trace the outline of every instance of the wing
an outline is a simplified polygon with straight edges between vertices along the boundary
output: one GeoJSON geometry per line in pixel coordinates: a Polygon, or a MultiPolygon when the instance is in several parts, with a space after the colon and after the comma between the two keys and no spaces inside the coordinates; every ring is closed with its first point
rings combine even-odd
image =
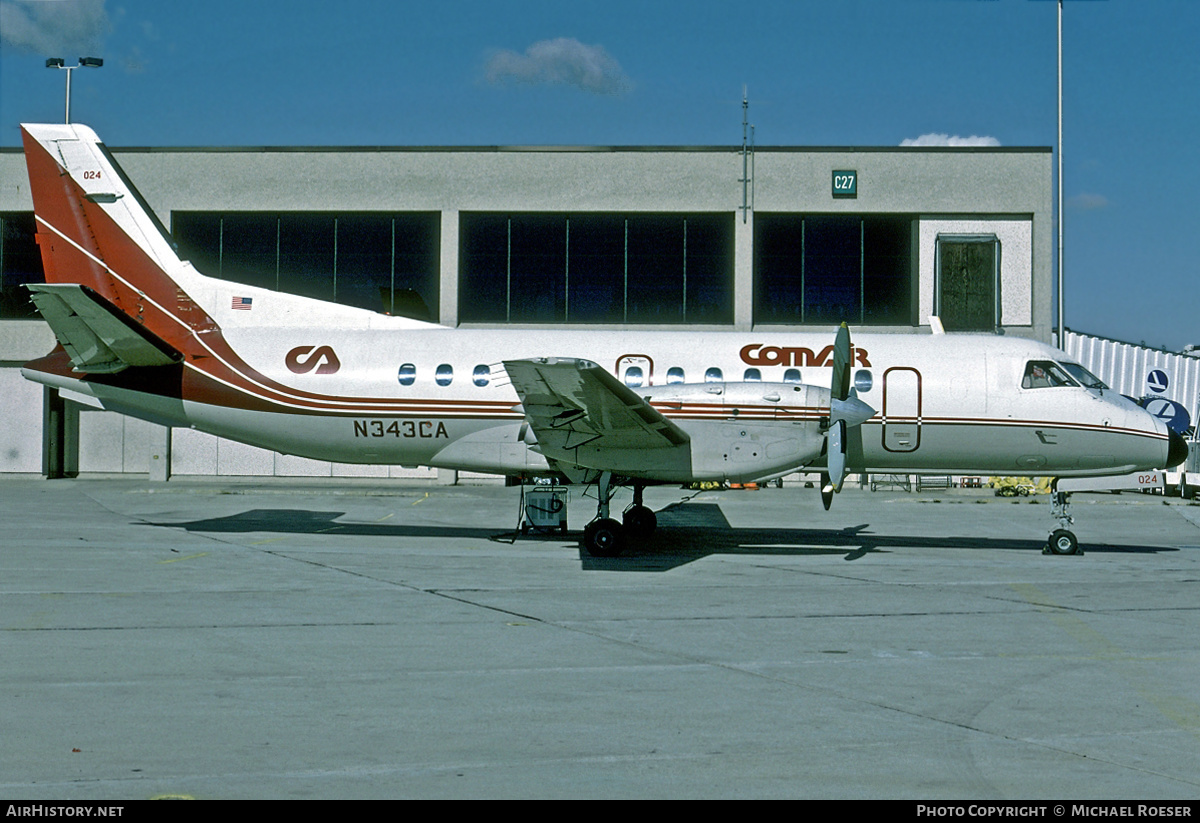
{"type": "Polygon", "coordinates": [[[688,436],[675,424],[651,407],[649,403],[594,362],[568,358],[540,358],[524,360],[504,361],[504,366],[522,402],[523,410],[543,452],[553,456],[586,445],[593,449],[619,450],[673,448],[690,442],[688,436]]]}
{"type": "Polygon", "coordinates": [[[74,284],[27,284],[35,304],[70,357],[75,371],[102,374],[116,373],[132,366],[161,366],[179,361],[180,355],[164,342],[130,321],[126,315],[111,305],[90,288],[74,284]]]}

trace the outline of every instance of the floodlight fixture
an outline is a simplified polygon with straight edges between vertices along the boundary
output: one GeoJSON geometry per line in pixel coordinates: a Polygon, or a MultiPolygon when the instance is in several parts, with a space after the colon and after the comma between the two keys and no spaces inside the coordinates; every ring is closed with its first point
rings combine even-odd
{"type": "Polygon", "coordinates": [[[60,69],[66,71],[65,112],[65,122],[70,124],[71,82],[72,72],[78,67],[98,68],[103,66],[103,59],[96,57],[79,57],[77,66],[66,66],[64,58],[48,58],[45,63],[46,68],[60,69]]]}

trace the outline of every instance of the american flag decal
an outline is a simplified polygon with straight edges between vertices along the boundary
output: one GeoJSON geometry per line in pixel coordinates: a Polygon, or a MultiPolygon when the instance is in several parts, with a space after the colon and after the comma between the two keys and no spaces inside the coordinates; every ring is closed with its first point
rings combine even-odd
{"type": "Polygon", "coordinates": [[[231,308],[235,310],[252,310],[252,298],[236,296],[232,298],[232,303],[231,308]]]}

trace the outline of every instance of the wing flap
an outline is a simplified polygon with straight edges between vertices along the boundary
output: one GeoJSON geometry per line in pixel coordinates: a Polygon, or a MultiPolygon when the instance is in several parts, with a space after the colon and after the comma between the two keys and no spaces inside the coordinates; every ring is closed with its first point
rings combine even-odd
{"type": "Polygon", "coordinates": [[[690,442],[687,434],[656,410],[645,400],[594,362],[570,358],[539,358],[504,362],[505,368],[521,400],[523,410],[543,450],[568,450],[586,444],[596,448],[628,449],[671,448],[690,442]]]}
{"type": "Polygon", "coordinates": [[[113,374],[130,367],[167,365],[178,361],[181,356],[165,343],[134,324],[122,313],[89,288],[75,284],[27,284],[33,301],[70,357],[74,371],[98,374],[113,374]]]}

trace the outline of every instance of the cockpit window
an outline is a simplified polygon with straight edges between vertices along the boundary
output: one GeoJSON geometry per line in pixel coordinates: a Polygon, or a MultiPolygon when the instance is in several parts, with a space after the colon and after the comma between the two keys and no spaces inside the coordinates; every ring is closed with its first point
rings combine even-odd
{"type": "Polygon", "coordinates": [[[1022,389],[1070,386],[1078,386],[1075,380],[1058,364],[1052,361],[1028,361],[1022,381],[1022,389]]]}
{"type": "Polygon", "coordinates": [[[1067,362],[1061,363],[1064,369],[1082,385],[1086,388],[1093,389],[1106,390],[1110,388],[1098,378],[1085,368],[1078,364],[1067,362]]]}

